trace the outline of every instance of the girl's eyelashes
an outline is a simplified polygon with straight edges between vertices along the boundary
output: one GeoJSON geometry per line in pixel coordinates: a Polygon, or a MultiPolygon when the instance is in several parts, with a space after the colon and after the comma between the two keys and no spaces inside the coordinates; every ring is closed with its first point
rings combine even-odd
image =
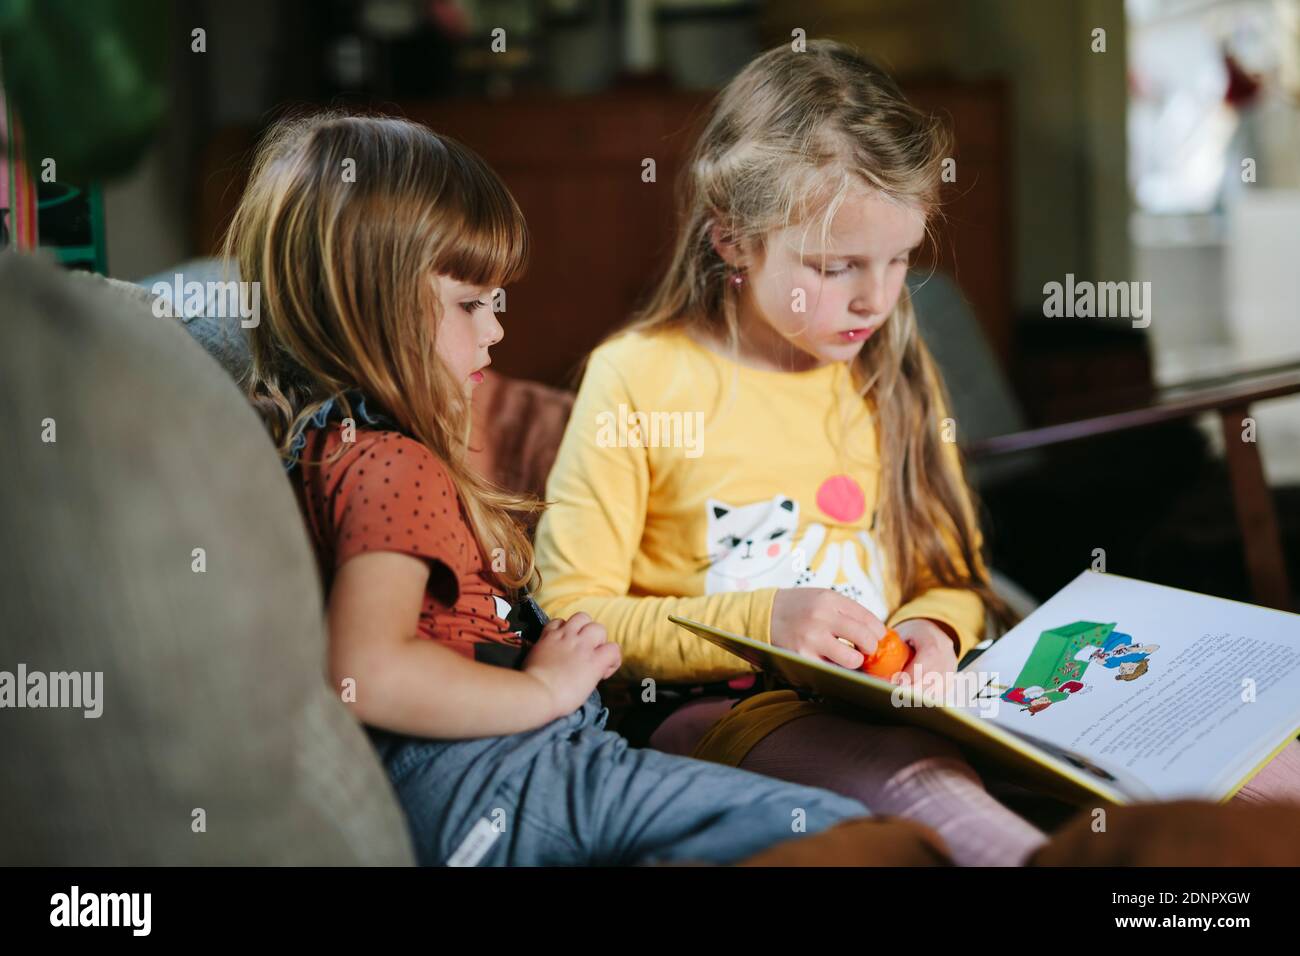
{"type": "Polygon", "coordinates": [[[480,300],[474,300],[460,303],[462,309],[469,315],[473,315],[480,308],[485,307],[486,303],[480,300]]]}
{"type": "Polygon", "coordinates": [[[837,264],[833,266],[824,266],[819,262],[806,263],[806,265],[814,271],[823,276],[830,277],[838,276],[847,273],[853,264],[837,264]]]}
{"type": "MultiPolygon", "coordinates": [[[[829,266],[824,266],[819,262],[805,262],[806,266],[824,277],[836,277],[847,273],[857,267],[855,263],[851,262],[829,266]]],[[[895,265],[910,266],[910,253],[891,260],[891,264],[895,265]]]]}

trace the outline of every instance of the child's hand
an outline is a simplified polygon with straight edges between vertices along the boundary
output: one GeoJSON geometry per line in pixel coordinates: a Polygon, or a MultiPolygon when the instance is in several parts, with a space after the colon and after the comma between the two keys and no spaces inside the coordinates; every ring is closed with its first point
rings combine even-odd
{"type": "Polygon", "coordinates": [[[527,656],[522,670],[545,685],[554,700],[556,717],[571,713],[584,703],[599,681],[613,675],[621,663],[621,653],[617,645],[608,642],[606,629],[591,619],[589,615],[580,612],[568,619],[553,619],[545,626],[540,637],[527,656]]]}
{"type": "Polygon", "coordinates": [[[913,647],[915,652],[908,666],[897,674],[894,681],[903,684],[910,684],[919,680],[919,688],[922,692],[943,693],[947,682],[957,668],[957,661],[953,638],[935,622],[927,619],[919,618],[900,621],[894,628],[901,638],[913,647]],[[936,683],[940,676],[946,684],[936,683]]]}
{"type": "Polygon", "coordinates": [[[816,660],[826,660],[854,670],[861,668],[866,655],[874,653],[878,640],[884,635],[886,627],[876,616],[855,601],[833,590],[824,588],[790,588],[778,590],[773,605],[770,631],[772,644],[816,660]],[[846,646],[837,637],[851,642],[853,647],[846,646]]]}

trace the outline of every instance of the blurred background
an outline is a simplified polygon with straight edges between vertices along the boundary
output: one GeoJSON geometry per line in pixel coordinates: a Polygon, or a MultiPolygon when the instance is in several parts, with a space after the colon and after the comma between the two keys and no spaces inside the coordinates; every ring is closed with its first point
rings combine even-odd
{"type": "Polygon", "coordinates": [[[673,182],[709,99],[751,57],[801,31],[850,43],[891,70],[915,104],[944,116],[956,135],[957,182],[948,185],[939,244],[912,281],[923,331],[943,367],[984,513],[994,565],[1039,600],[1102,557],[1104,570],[1294,610],[1300,558],[1300,0],[358,0],[107,0],[101,3],[0,1],[0,54],[5,98],[0,243],[55,253],[65,265],[144,284],[203,269],[239,196],[257,135],[284,109],[306,103],[364,105],[407,116],[467,142],[503,175],[529,219],[536,250],[528,276],[509,291],[508,337],[494,353],[494,370],[566,390],[589,347],[625,321],[663,266],[673,231],[673,182]],[[1078,280],[1151,283],[1151,323],[1045,315],[1045,284],[1078,280]],[[656,160],[656,182],[641,180],[645,158],[656,160]],[[48,157],[60,158],[57,176],[41,178],[48,157]]]}

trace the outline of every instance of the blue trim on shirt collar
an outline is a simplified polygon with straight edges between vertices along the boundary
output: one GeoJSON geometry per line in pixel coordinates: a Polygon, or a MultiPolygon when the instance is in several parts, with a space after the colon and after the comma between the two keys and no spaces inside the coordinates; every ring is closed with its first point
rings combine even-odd
{"type": "Polygon", "coordinates": [[[338,403],[339,397],[346,397],[359,420],[366,425],[388,428],[396,428],[395,424],[384,415],[370,412],[366,406],[366,399],[359,391],[352,390],[333,396],[326,400],[311,418],[304,422],[294,437],[289,450],[289,457],[283,461],[284,470],[289,473],[298,463],[299,457],[307,442],[307,430],[323,428],[334,417],[342,418],[342,411],[338,403]]]}

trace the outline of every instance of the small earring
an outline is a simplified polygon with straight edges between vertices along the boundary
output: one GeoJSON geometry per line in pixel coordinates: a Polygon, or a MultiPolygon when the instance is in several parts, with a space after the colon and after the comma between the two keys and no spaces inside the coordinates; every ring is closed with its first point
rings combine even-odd
{"type": "Polygon", "coordinates": [[[744,284],[744,276],[743,272],[737,271],[731,276],[730,281],[732,285],[738,289],[744,284]]]}

